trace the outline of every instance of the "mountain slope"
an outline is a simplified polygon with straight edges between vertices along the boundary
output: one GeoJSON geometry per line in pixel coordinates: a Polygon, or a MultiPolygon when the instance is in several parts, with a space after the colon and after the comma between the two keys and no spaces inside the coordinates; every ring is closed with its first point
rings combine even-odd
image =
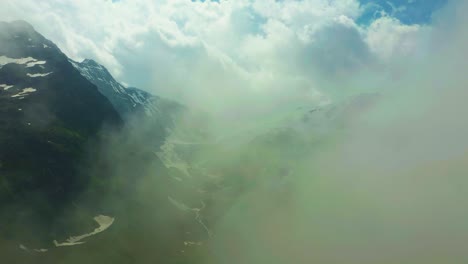
{"type": "Polygon", "coordinates": [[[94,84],[98,87],[99,92],[109,99],[109,100],[121,116],[126,116],[133,111],[139,105],[125,92],[125,87],[116,81],[111,75],[106,68],[92,60],[87,59],[80,63],[70,60],[71,64],[81,73],[81,75],[94,84]]]}
{"type": "Polygon", "coordinates": [[[71,65],[67,58],[56,45],[35,31],[33,27],[25,22],[16,21],[9,23],[0,22],[0,214],[0,234],[12,237],[29,237],[34,233],[39,238],[53,236],[50,228],[36,228],[34,232],[29,228],[40,223],[47,227],[51,223],[64,205],[70,203],[86,185],[89,179],[80,173],[80,165],[87,151],[87,145],[97,137],[103,126],[121,126],[122,120],[107,99],[71,65]]]}
{"type": "MultiPolygon", "coordinates": [[[[104,95],[113,105],[122,117],[126,119],[131,115],[137,112],[143,112],[145,116],[150,117],[161,114],[162,101],[167,104],[170,103],[175,107],[180,105],[176,103],[159,97],[134,87],[128,88],[124,87],[121,83],[117,82],[114,78],[104,66],[91,59],[86,59],[81,62],[77,62],[70,59],[71,64],[88,80],[97,86],[100,93],[104,95]]],[[[167,112],[163,114],[172,114],[167,112]]]]}
{"type": "Polygon", "coordinates": [[[131,127],[132,133],[136,133],[140,135],[133,134],[132,138],[139,138],[146,143],[145,145],[156,150],[160,146],[175,127],[180,127],[182,115],[187,114],[187,109],[182,105],[174,101],[159,97],[142,90],[134,87],[126,88],[114,79],[114,78],[104,66],[91,59],[85,59],[82,63],[70,60],[71,64],[87,79],[98,87],[99,92],[109,99],[115,108],[126,122],[126,126],[131,127]]]}

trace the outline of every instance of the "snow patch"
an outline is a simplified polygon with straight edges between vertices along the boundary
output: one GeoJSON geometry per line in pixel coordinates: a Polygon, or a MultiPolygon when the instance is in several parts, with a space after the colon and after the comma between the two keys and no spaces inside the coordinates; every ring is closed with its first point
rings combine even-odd
{"type": "Polygon", "coordinates": [[[34,74],[27,73],[27,76],[33,78],[41,77],[45,77],[53,73],[54,72],[47,72],[49,73],[42,74],[38,73],[34,74]]]}
{"type": "Polygon", "coordinates": [[[3,66],[11,63],[20,64],[25,64],[32,61],[36,61],[35,59],[31,57],[23,58],[11,58],[4,56],[0,56],[0,67],[4,67],[3,66]]]}
{"type": "Polygon", "coordinates": [[[102,215],[100,215],[95,217],[94,216],[94,220],[99,224],[99,227],[94,230],[93,232],[86,234],[78,236],[73,236],[69,238],[64,242],[60,243],[55,240],[53,242],[56,247],[71,246],[80,245],[86,243],[80,240],[82,240],[102,232],[109,228],[113,223],[115,219],[111,217],[102,215]]]}
{"type": "Polygon", "coordinates": [[[37,65],[41,65],[46,63],[46,61],[40,61],[36,59],[31,57],[21,58],[11,58],[4,56],[0,56],[0,68],[8,64],[14,63],[15,64],[25,65],[29,68],[34,66],[37,65]]]}
{"type": "Polygon", "coordinates": [[[22,244],[20,244],[19,247],[22,250],[27,252],[31,252],[31,251],[39,253],[44,253],[48,251],[48,249],[34,249],[30,250],[29,248],[22,244]]]}
{"type": "Polygon", "coordinates": [[[46,61],[39,61],[35,60],[35,61],[30,62],[26,64],[26,67],[29,68],[34,67],[36,65],[41,65],[46,64],[46,61]]]}
{"type": "Polygon", "coordinates": [[[184,245],[187,246],[199,246],[203,245],[203,242],[198,242],[188,241],[184,241],[184,245]]]}
{"type": "Polygon", "coordinates": [[[13,87],[12,85],[0,84],[0,88],[3,88],[5,91],[13,87]]]}
{"type": "MultiPolygon", "coordinates": [[[[24,99],[24,96],[37,91],[36,89],[29,87],[31,88],[24,88],[23,91],[17,94],[10,96],[13,98],[18,97],[23,97],[24,99]]],[[[19,98],[21,99],[23,98],[19,98]]]]}

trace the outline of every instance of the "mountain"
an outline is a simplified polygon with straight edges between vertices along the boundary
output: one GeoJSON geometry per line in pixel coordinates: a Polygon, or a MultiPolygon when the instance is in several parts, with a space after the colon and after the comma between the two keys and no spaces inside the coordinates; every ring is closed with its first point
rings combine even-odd
{"type": "Polygon", "coordinates": [[[319,107],[303,105],[269,119],[258,120],[250,127],[242,126],[219,135],[211,131],[212,122],[206,115],[167,99],[156,96],[137,88],[126,88],[114,79],[106,68],[93,60],[71,61],[51,42],[43,37],[25,22],[0,23],[0,256],[5,263],[206,263],[204,256],[211,254],[213,244],[235,257],[236,248],[243,245],[243,233],[231,232],[237,222],[251,224],[258,228],[262,223],[251,222],[251,213],[264,212],[265,205],[275,211],[290,202],[294,179],[301,171],[302,165],[309,174],[309,157],[320,154],[325,144],[335,144],[335,134],[341,133],[341,124],[356,117],[377,98],[373,95],[363,96],[342,104],[319,107]],[[22,260],[15,256],[10,256],[10,252],[19,252],[22,260]],[[236,221],[224,222],[234,216],[236,221]],[[233,242],[226,244],[224,238],[233,242]],[[252,210],[244,210],[253,205],[252,210]]]}
{"type": "Polygon", "coordinates": [[[104,66],[95,61],[90,59],[86,59],[81,62],[77,62],[70,59],[70,63],[89,81],[97,86],[100,93],[107,98],[125,121],[126,125],[132,128],[133,133],[140,133],[139,137],[134,135],[134,138],[141,138],[146,141],[146,145],[156,150],[163,143],[165,138],[169,135],[176,126],[180,127],[181,116],[187,114],[187,108],[180,104],[171,100],[154,95],[140,89],[133,87],[127,88],[117,81],[114,78],[104,66]]]}
{"type": "MultiPolygon", "coordinates": [[[[196,184],[191,181],[181,183],[173,179],[183,176],[179,170],[162,161],[157,153],[168,136],[180,131],[186,134],[198,134],[182,121],[187,109],[180,104],[151,94],[136,88],[125,88],[115,80],[103,66],[91,60],[86,60],[81,63],[73,62],[53,43],[42,36],[23,20],[9,23],[0,22],[0,253],[2,260],[12,263],[55,263],[64,253],[99,258],[90,247],[97,247],[110,254],[115,248],[108,246],[119,240],[119,249],[131,244],[133,250],[150,242],[158,244],[159,250],[154,254],[180,255],[180,251],[187,247],[184,241],[191,237],[206,237],[207,233],[200,217],[191,211],[182,212],[168,199],[186,193],[198,197],[196,184]],[[80,245],[81,241],[75,241],[82,234],[93,234],[92,229],[113,226],[97,239],[69,250],[67,246],[80,245]],[[34,257],[41,253],[41,261],[34,257]]],[[[201,207],[199,198],[193,202],[193,207],[201,207]]]]}
{"type": "MultiPolygon", "coordinates": [[[[77,62],[70,59],[71,64],[89,81],[97,86],[100,93],[104,95],[112,104],[124,119],[127,118],[136,112],[143,112],[146,116],[151,117],[160,113],[164,104],[171,104],[175,107],[180,107],[182,106],[169,100],[160,98],[140,89],[134,87],[128,88],[124,87],[121,83],[117,82],[114,78],[104,66],[91,59],[86,59],[81,62],[77,62]]],[[[171,114],[170,111],[164,114],[171,114]]]]}
{"type": "Polygon", "coordinates": [[[70,204],[79,194],[89,182],[89,177],[81,172],[81,165],[90,149],[89,145],[96,141],[104,127],[122,127],[122,120],[107,98],[101,94],[95,86],[80,74],[56,45],[34,30],[32,26],[22,20],[9,23],[0,22],[0,236],[14,238],[30,238],[33,233],[38,240],[52,238],[59,232],[50,226],[62,212],[63,208],[70,204]]]}
{"type": "Polygon", "coordinates": [[[126,116],[132,112],[141,105],[141,104],[133,99],[126,91],[125,87],[116,81],[111,75],[107,69],[93,60],[87,59],[80,63],[74,61],[70,59],[70,62],[81,74],[84,77],[89,81],[97,86],[100,93],[104,95],[112,104],[121,116],[126,116]]]}

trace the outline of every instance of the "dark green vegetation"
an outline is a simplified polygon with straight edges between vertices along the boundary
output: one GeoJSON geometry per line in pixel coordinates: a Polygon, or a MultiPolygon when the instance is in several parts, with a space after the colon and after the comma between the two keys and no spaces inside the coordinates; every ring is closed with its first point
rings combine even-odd
{"type": "Polygon", "coordinates": [[[117,127],[122,125],[121,119],[106,98],[97,91],[96,87],[79,74],[68,61],[67,57],[52,43],[36,32],[31,26],[24,22],[14,22],[9,24],[0,22],[0,56],[11,58],[24,58],[31,57],[39,61],[47,61],[42,65],[36,65],[29,67],[23,64],[8,63],[0,69],[0,83],[14,86],[7,90],[0,90],[0,211],[0,232],[3,237],[14,239],[29,239],[33,233],[38,242],[49,241],[61,231],[52,229],[57,216],[70,204],[89,182],[89,177],[80,171],[90,143],[98,137],[101,130],[104,126],[117,127]],[[35,88],[35,92],[25,95],[24,98],[12,96],[29,87],[35,88]],[[45,77],[33,78],[26,74],[53,72],[45,77]]]}

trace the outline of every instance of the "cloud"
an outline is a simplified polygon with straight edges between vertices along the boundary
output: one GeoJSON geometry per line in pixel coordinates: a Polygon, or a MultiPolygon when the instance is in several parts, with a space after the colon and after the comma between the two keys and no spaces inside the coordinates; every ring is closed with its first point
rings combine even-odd
{"type": "MultiPolygon", "coordinates": [[[[288,108],[348,98],[349,94],[370,91],[380,91],[377,102],[360,116],[348,110],[344,118],[351,116],[342,130],[323,133],[327,144],[291,145],[287,137],[279,137],[278,158],[269,142],[264,150],[248,143],[246,152],[239,151],[240,163],[232,162],[243,177],[254,178],[264,170],[267,178],[276,166],[292,167],[294,175],[291,199],[282,204],[281,196],[253,186],[252,191],[239,198],[220,222],[214,242],[215,254],[220,247],[219,263],[288,263],[325,263],[329,262],[366,263],[442,263],[448,259],[466,260],[466,227],[466,176],[468,122],[462,116],[466,112],[467,54],[468,41],[466,3],[452,4],[440,14],[435,25],[406,25],[393,17],[386,15],[365,26],[355,23],[362,10],[356,1],[224,1],[218,2],[160,1],[122,1],[115,3],[98,1],[93,12],[77,15],[76,26],[53,8],[63,8],[66,14],[86,11],[95,2],[82,1],[83,6],[49,6],[43,2],[23,8],[42,12],[53,20],[37,17],[37,28],[58,43],[71,56],[94,56],[125,81],[212,111],[238,131],[248,126],[236,126],[240,119],[265,123],[261,116],[274,115],[288,108]],[[288,153],[303,147],[312,153],[295,155],[288,153]],[[47,28],[41,21],[57,21],[56,26],[47,28]]],[[[232,161],[225,151],[207,155],[202,150],[197,160],[232,161]]],[[[120,170],[126,163],[113,162],[121,175],[135,174],[131,169],[120,170]]],[[[22,4],[10,1],[12,14],[5,17],[15,17],[14,10],[21,10],[22,4]]],[[[167,185],[145,184],[153,196],[159,194],[153,187],[167,185]]],[[[112,151],[114,156],[128,151],[112,151]]],[[[301,139],[294,134],[290,138],[301,139]]]]}
{"type": "Polygon", "coordinates": [[[367,27],[355,23],[366,9],[357,0],[335,1],[318,0],[292,1],[258,0],[223,1],[149,0],[94,1],[90,0],[75,1],[48,0],[39,2],[31,0],[18,1],[8,0],[0,2],[0,14],[5,20],[24,19],[33,24],[36,29],[55,42],[69,56],[74,59],[92,58],[102,63],[121,81],[144,89],[216,112],[230,112],[239,108],[250,107],[265,112],[302,97],[302,103],[314,104],[329,100],[333,93],[329,91],[330,81],[338,79],[344,80],[364,68],[373,67],[377,61],[384,61],[397,55],[406,56],[418,51],[429,26],[405,25],[393,17],[385,16],[376,20],[367,27]]]}
{"type": "Polygon", "coordinates": [[[424,48],[425,42],[430,30],[430,26],[412,25],[407,25],[403,24],[397,19],[388,16],[384,16],[371,23],[367,30],[366,41],[373,52],[383,59],[388,59],[397,56],[410,56],[424,48]]]}
{"type": "MultiPolygon", "coordinates": [[[[226,216],[213,245],[222,252],[218,262],[239,263],[301,263],[430,263],[466,261],[467,255],[463,248],[468,236],[464,227],[468,214],[463,208],[468,184],[466,176],[468,121],[461,117],[468,111],[466,103],[468,77],[465,72],[468,66],[467,53],[468,42],[467,17],[462,15],[468,10],[466,1],[451,6],[442,12],[423,46],[426,56],[414,56],[406,50],[391,49],[392,55],[377,63],[385,67],[371,67],[347,79],[345,86],[378,87],[381,95],[358,116],[352,114],[338,135],[329,132],[330,146],[312,145],[313,156],[301,155],[292,159],[298,165],[304,159],[305,167],[291,165],[287,152],[290,146],[285,148],[276,164],[288,160],[294,172],[294,187],[288,204],[278,202],[276,193],[270,197],[259,188],[253,190],[231,207],[230,215],[226,216]]],[[[409,29],[398,23],[384,20],[403,32],[409,29]]]]}

